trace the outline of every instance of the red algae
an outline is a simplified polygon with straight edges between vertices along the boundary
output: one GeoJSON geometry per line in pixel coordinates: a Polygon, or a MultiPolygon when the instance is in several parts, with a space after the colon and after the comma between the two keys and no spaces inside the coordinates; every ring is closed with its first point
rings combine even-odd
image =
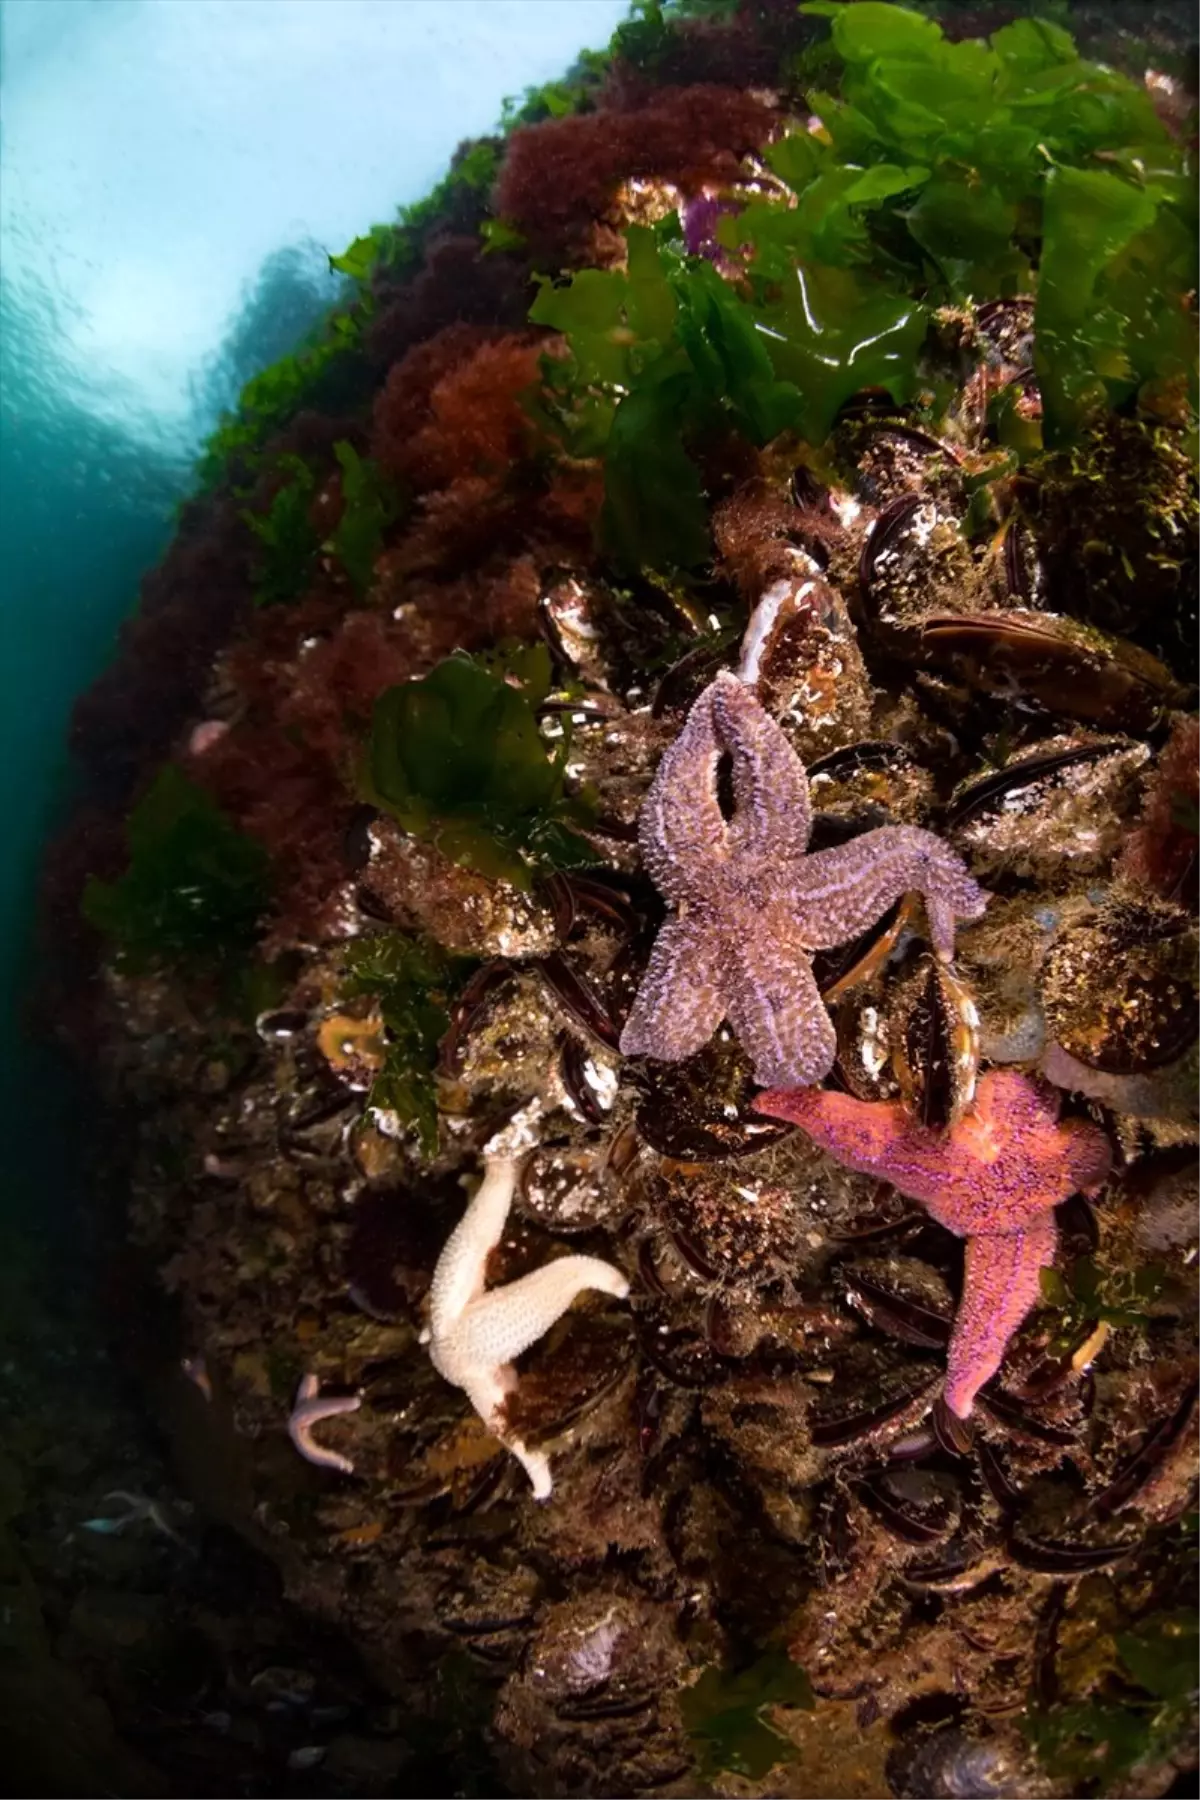
{"type": "Polygon", "coordinates": [[[514,133],[495,192],[496,212],[536,238],[561,239],[586,228],[609,206],[616,188],[624,180],[654,177],[689,189],[729,180],[737,174],[740,158],[764,145],[776,120],[771,106],[753,94],[707,83],[657,91],[649,104],[627,113],[605,112],[543,122],[514,133]]]}
{"type": "Polygon", "coordinates": [[[544,344],[514,335],[483,342],[467,355],[463,338],[476,328],[459,326],[443,333],[396,366],[376,404],[373,443],[374,455],[389,472],[418,490],[447,486],[463,476],[503,477],[530,452],[534,436],[533,422],[521,402],[523,394],[537,387],[544,344]],[[424,409],[420,408],[420,375],[437,371],[424,409]],[[443,373],[439,367],[444,356],[449,361],[443,373]]]}
{"type": "Polygon", "coordinates": [[[760,479],[746,483],[713,511],[713,533],[724,567],[751,606],[773,582],[794,575],[798,567],[797,549],[825,554],[843,535],[834,516],[793,505],[782,492],[760,479]]]}
{"type": "Polygon", "coordinates": [[[494,330],[518,330],[524,327],[532,294],[525,266],[504,255],[482,256],[479,237],[440,237],[430,245],[425,266],[412,282],[398,289],[383,278],[375,286],[379,311],[365,338],[366,354],[380,375],[412,348],[450,324],[460,323],[494,330]]]}

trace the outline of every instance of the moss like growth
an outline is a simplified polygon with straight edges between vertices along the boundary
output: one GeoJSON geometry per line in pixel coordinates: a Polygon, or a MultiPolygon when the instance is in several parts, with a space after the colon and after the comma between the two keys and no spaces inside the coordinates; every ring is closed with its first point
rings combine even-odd
{"type": "Polygon", "coordinates": [[[474,966],[469,959],[450,956],[438,944],[397,933],[369,935],[351,946],[345,954],[346,979],[342,992],[348,998],[368,996],[376,1000],[386,1033],[385,1061],[370,1090],[371,1105],[396,1114],[403,1124],[415,1130],[424,1154],[432,1155],[436,1149],[438,1116],[435,1077],[438,1044],[449,1026],[448,1004],[474,966]]]}

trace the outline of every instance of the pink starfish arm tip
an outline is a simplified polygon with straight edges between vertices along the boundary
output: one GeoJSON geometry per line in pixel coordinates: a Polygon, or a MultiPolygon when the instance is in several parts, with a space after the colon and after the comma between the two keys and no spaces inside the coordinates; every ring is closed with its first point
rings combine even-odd
{"type": "Polygon", "coordinates": [[[1053,1213],[1047,1212],[1018,1233],[972,1237],[967,1240],[963,1291],[949,1347],[944,1397],[949,1410],[962,1420],[970,1416],[977,1393],[998,1370],[1011,1337],[1040,1298],[1040,1271],[1052,1263],[1056,1245],[1056,1230],[1053,1213]]]}

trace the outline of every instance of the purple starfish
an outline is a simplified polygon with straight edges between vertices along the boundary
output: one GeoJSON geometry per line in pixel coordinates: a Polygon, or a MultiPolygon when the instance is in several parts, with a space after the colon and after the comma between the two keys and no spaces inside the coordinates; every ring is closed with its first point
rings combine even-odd
{"type": "Polygon", "coordinates": [[[1056,1238],[1053,1208],[1075,1191],[1094,1193],[1105,1183],[1112,1158],[1108,1140],[1099,1129],[1078,1119],[1059,1124],[1057,1092],[1014,1071],[990,1071],[980,1081],[973,1108],[946,1133],[938,1135],[914,1121],[900,1102],[866,1103],[842,1093],[813,1089],[765,1092],[756,1098],[755,1110],[796,1124],[842,1165],[889,1180],[901,1193],[919,1200],[941,1225],[967,1239],[963,1291],[949,1347],[945,1403],[960,1419],[970,1416],[976,1393],[997,1371],[1010,1338],[1039,1296],[1039,1271],[1053,1261],[1056,1238]]]}
{"type": "Polygon", "coordinates": [[[907,891],[923,894],[934,947],[946,959],[953,951],[955,919],[979,918],[988,901],[959,858],[932,833],[910,826],[884,827],[817,854],[806,853],[811,823],[807,776],[788,740],[745,683],[723,671],[694,703],[680,734],[663,757],[639,818],[644,865],[676,911],[661,929],[620,1042],[623,1053],[676,1061],[698,1051],[726,1017],[755,1064],[755,1078],[764,1085],[797,1086],[820,1081],[834,1063],[837,1038],[811,971],[811,954],[857,938],[907,891]],[[727,821],[718,796],[718,767],[724,754],[731,759],[734,811],[727,821]]]}

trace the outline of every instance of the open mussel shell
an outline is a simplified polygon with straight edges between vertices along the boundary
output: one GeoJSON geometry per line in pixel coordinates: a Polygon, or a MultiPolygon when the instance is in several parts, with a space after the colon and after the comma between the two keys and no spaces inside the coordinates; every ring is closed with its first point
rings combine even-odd
{"type": "MultiPolygon", "coordinates": [[[[907,933],[911,931],[919,918],[918,903],[914,895],[905,895],[886,909],[867,930],[846,944],[814,955],[812,962],[813,974],[824,1000],[829,1004],[873,979],[882,969],[907,933]]],[[[857,830],[847,836],[859,835],[857,830]]]]}
{"type": "Polygon", "coordinates": [[[664,1156],[683,1162],[707,1162],[748,1155],[786,1137],[793,1127],[752,1112],[751,1105],[757,1091],[750,1064],[728,1028],[723,1026],[697,1055],[675,1064],[646,1058],[637,1075],[643,1094],[637,1112],[637,1125],[644,1142],[664,1156]]]}
{"type": "Polygon", "coordinates": [[[563,572],[550,577],[539,600],[539,623],[556,665],[561,674],[580,677],[590,687],[605,689],[611,672],[605,639],[603,603],[587,584],[572,574],[563,572]]]}
{"type": "Polygon", "coordinates": [[[966,782],[952,797],[943,822],[946,835],[967,858],[977,875],[1001,874],[1055,880],[1064,875],[1090,875],[1106,868],[1127,834],[1127,820],[1137,802],[1137,775],[1151,754],[1145,745],[1121,738],[1091,739],[1058,737],[1021,754],[1003,766],[966,782]]]}
{"type": "Polygon", "coordinates": [[[907,1109],[917,1121],[933,1130],[943,1130],[958,1120],[974,1098],[979,1060],[979,1015],[969,986],[950,968],[936,957],[923,956],[913,973],[901,983],[889,1005],[889,1038],[892,1066],[907,1109]]]}
{"type": "Polygon", "coordinates": [[[834,1007],[834,1020],[838,1045],[836,1071],[838,1078],[855,1097],[867,1101],[890,1101],[899,1095],[899,1085],[893,1072],[887,1011],[876,988],[858,986],[834,1007]]]}
{"type": "Polygon", "coordinates": [[[1089,1068],[1117,1075],[1135,1074],[1172,1064],[1190,1048],[1197,1036],[1196,937],[1185,915],[1165,906],[1120,899],[1092,918],[1064,930],[1051,945],[1043,971],[1042,1000],[1051,1037],[1072,1057],[1089,1068]]]}
{"type": "Polygon", "coordinates": [[[1094,724],[1105,729],[1139,732],[1152,726],[1167,708],[1181,704],[1187,695],[1166,666],[1143,649],[1062,616],[1022,609],[971,614],[927,610],[921,621],[921,647],[934,664],[945,667],[978,691],[1033,703],[1054,714],[1094,724]]]}

